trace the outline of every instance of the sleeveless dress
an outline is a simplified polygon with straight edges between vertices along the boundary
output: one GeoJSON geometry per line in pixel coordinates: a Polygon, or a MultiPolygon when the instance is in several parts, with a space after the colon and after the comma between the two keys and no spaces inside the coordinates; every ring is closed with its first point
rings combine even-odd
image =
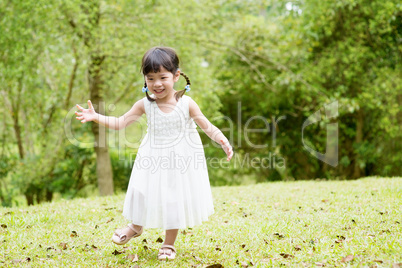
{"type": "Polygon", "coordinates": [[[213,202],[204,150],[196,125],[189,114],[189,96],[183,95],[169,113],[163,112],[156,102],[150,102],[145,96],[144,105],[147,121],[147,133],[142,141],[137,153],[130,179],[124,203],[123,216],[133,223],[147,228],[182,229],[198,225],[207,220],[214,212],[213,202]]]}

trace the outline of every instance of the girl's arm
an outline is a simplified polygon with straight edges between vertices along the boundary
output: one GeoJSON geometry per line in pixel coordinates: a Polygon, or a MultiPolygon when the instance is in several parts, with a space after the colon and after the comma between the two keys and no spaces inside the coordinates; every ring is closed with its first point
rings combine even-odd
{"type": "Polygon", "coordinates": [[[199,107],[195,102],[194,100],[190,99],[189,104],[189,109],[190,115],[200,128],[213,140],[219,144],[220,144],[227,155],[227,159],[229,162],[233,155],[233,150],[228,140],[219,129],[215,126],[204,116],[199,107]]]}
{"type": "Polygon", "coordinates": [[[81,120],[82,123],[93,121],[97,123],[105,126],[110,129],[119,130],[124,128],[136,121],[145,113],[143,100],[137,101],[129,111],[124,115],[117,118],[113,116],[106,116],[96,113],[90,100],[88,100],[88,109],[86,109],[77,104],[77,108],[82,112],[75,112],[77,120],[81,120]]]}

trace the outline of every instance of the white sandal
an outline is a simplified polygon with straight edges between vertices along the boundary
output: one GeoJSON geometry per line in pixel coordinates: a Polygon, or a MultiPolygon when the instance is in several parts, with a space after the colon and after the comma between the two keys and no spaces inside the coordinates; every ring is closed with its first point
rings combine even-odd
{"type": "Polygon", "coordinates": [[[117,229],[114,233],[112,237],[112,241],[117,244],[120,245],[122,245],[126,243],[131,239],[140,236],[142,233],[144,228],[142,226],[140,230],[135,230],[133,224],[128,224],[128,228],[129,228],[135,233],[131,236],[127,236],[126,234],[122,233],[123,229],[117,229]]]}
{"type": "Polygon", "coordinates": [[[159,248],[158,259],[161,260],[170,260],[175,259],[176,254],[176,250],[174,246],[170,245],[162,245],[160,249],[159,248]]]}

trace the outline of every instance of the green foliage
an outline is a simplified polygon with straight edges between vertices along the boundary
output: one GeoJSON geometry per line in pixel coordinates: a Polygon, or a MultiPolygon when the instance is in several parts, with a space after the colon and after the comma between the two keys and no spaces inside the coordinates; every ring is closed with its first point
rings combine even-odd
{"type": "Polygon", "coordinates": [[[66,148],[64,157],[57,163],[52,175],[51,185],[50,185],[52,192],[56,192],[61,193],[64,198],[72,198],[76,196],[86,196],[78,193],[87,186],[91,185],[95,186],[96,184],[95,159],[93,149],[80,148],[71,144],[66,147],[66,148]]]}
{"type": "MultiPolygon", "coordinates": [[[[211,0],[142,1],[136,2],[122,0],[111,3],[94,0],[50,1],[35,1],[0,1],[0,73],[1,152],[0,169],[0,198],[3,205],[10,206],[17,194],[24,194],[29,203],[52,200],[53,193],[68,197],[86,195],[87,187],[95,187],[93,152],[82,147],[72,148],[82,142],[91,140],[89,127],[76,122],[69,125],[78,142],[71,144],[64,129],[74,103],[86,103],[90,82],[87,73],[98,71],[102,87],[99,93],[106,102],[106,114],[122,115],[144,94],[140,91],[143,81],[139,70],[142,54],[153,45],[174,46],[181,58],[181,70],[191,78],[193,90],[189,93],[212,123],[220,127],[234,145],[236,157],[232,163],[217,166],[213,162],[223,158],[223,151],[202,134],[212,185],[234,185],[243,183],[320,177],[333,178],[353,178],[375,174],[391,176],[402,174],[401,121],[402,94],[401,67],[401,4],[394,0],[303,1],[299,2],[211,0]],[[325,115],[323,106],[334,101],[339,103],[339,116],[329,121],[323,116],[320,122],[305,129],[304,142],[316,151],[326,152],[326,124],[337,122],[339,126],[339,166],[332,167],[316,159],[303,148],[301,127],[307,118],[319,109],[325,115]],[[285,168],[275,165],[253,167],[249,161],[275,161],[285,162],[285,168]],[[93,68],[94,59],[103,59],[102,67],[93,68]],[[268,145],[258,149],[256,145],[268,145]]],[[[114,182],[118,191],[126,189],[132,164],[121,160],[122,155],[112,149],[114,182]]],[[[127,131],[132,137],[141,137],[143,131],[133,128],[127,131]]],[[[127,158],[128,145],[112,147],[119,148],[127,158]]],[[[178,81],[177,89],[184,87],[184,81],[178,81]]]]}
{"type": "Polygon", "coordinates": [[[126,192],[130,178],[135,157],[136,157],[136,153],[131,150],[125,149],[127,150],[120,149],[115,150],[111,150],[110,155],[112,164],[113,176],[113,181],[115,189],[115,192],[126,192]]]}

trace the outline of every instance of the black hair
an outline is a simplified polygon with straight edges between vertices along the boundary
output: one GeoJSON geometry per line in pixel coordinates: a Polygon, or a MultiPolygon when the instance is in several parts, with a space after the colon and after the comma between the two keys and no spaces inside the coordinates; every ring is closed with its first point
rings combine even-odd
{"type": "MultiPolygon", "coordinates": [[[[151,72],[156,73],[160,71],[162,66],[168,71],[175,75],[179,68],[179,59],[174,49],[167,47],[153,47],[146,52],[143,57],[142,60],[141,72],[142,72],[144,76],[151,72]]],[[[187,89],[185,89],[175,93],[175,97],[177,101],[181,97],[183,96],[187,89]]],[[[187,85],[192,85],[187,75],[181,72],[179,73],[186,79],[187,85]]],[[[146,94],[148,101],[155,101],[155,99],[151,98],[147,91],[146,94]]],[[[144,82],[144,87],[147,87],[146,82],[144,82]]]]}

